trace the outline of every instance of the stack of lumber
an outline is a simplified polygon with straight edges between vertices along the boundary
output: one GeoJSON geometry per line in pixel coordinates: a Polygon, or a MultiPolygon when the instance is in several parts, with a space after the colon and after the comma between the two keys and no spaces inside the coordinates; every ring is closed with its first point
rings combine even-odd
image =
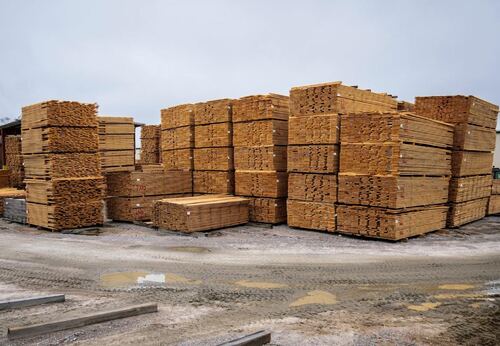
{"type": "Polygon", "coordinates": [[[205,231],[244,224],[249,220],[248,200],[244,198],[224,195],[206,195],[202,196],[181,198],[172,198],[159,200],[154,203],[153,226],[169,230],[187,232],[205,231]]]}
{"type": "Polygon", "coordinates": [[[6,165],[9,170],[10,186],[15,187],[22,187],[24,178],[24,169],[22,157],[21,135],[11,135],[5,137],[5,149],[6,165]]]}
{"type": "Polygon", "coordinates": [[[500,179],[494,179],[492,184],[491,195],[489,198],[488,209],[488,215],[496,214],[500,214],[500,179]]]}
{"type": "Polygon", "coordinates": [[[0,188],[0,215],[4,215],[4,210],[5,200],[8,198],[25,198],[27,193],[23,190],[18,189],[14,188],[6,187],[4,188],[0,188]]]}
{"type": "Polygon", "coordinates": [[[184,104],[161,110],[161,138],[162,162],[166,171],[177,170],[192,172],[193,168],[194,127],[194,105],[190,104],[184,104]]]}
{"type": "Polygon", "coordinates": [[[194,104],[194,145],[193,156],[194,160],[193,183],[193,192],[196,194],[234,194],[234,162],[233,139],[232,112],[232,104],[233,100],[227,99],[223,99],[194,104]]]}
{"type": "Polygon", "coordinates": [[[0,188],[3,188],[10,187],[10,173],[8,169],[1,169],[0,172],[0,188]]]}
{"type": "Polygon", "coordinates": [[[3,215],[5,219],[15,222],[24,224],[27,222],[26,215],[26,202],[25,198],[4,198],[4,208],[3,215]]]}
{"type": "Polygon", "coordinates": [[[27,223],[56,231],[67,229],[99,225],[103,223],[102,203],[103,193],[103,180],[100,166],[98,148],[99,141],[97,113],[97,105],[63,101],[49,101],[25,107],[22,111],[22,149],[26,180],[27,223]]]}
{"type": "Polygon", "coordinates": [[[448,201],[450,205],[447,223],[448,227],[456,227],[483,218],[487,212],[488,199],[491,193],[491,172],[493,164],[493,152],[495,148],[497,118],[499,110],[498,106],[473,96],[430,96],[428,97],[416,97],[415,110],[418,114],[430,118],[445,121],[454,125],[454,137],[452,157],[452,178],[450,182],[450,192],[448,201]]]}
{"type": "Polygon", "coordinates": [[[334,232],[336,228],[336,208],[338,188],[337,174],[339,169],[340,119],[340,113],[355,113],[362,110],[383,111],[397,110],[397,102],[390,96],[386,94],[379,94],[344,85],[340,82],[320,84],[297,87],[292,88],[290,92],[290,110],[288,148],[288,199],[287,204],[288,224],[293,227],[334,232]]]}
{"type": "Polygon", "coordinates": [[[341,115],[341,141],[340,170],[338,186],[338,198],[339,204],[337,210],[339,232],[370,237],[397,240],[433,231],[445,227],[447,210],[448,186],[451,173],[451,149],[453,142],[453,125],[405,112],[384,112],[341,115]]]}
{"type": "Polygon", "coordinates": [[[287,175],[286,170],[288,134],[289,97],[275,94],[262,95],[248,96],[235,101],[233,105],[233,133],[235,180],[235,195],[248,197],[250,221],[274,224],[286,222],[287,175]]]}
{"type": "Polygon", "coordinates": [[[99,116],[99,150],[102,169],[104,173],[124,171],[133,171],[135,163],[135,125],[132,117],[99,116]]]}
{"type": "Polygon", "coordinates": [[[191,176],[190,172],[176,171],[164,171],[161,165],[156,165],[156,168],[150,165],[140,167],[137,171],[129,172],[115,172],[106,174],[107,196],[107,204],[108,218],[118,221],[148,221],[152,219],[153,202],[165,198],[186,196],[191,194],[191,176]]]}
{"type": "Polygon", "coordinates": [[[161,163],[161,138],[161,129],[160,125],[143,125],[141,128],[141,145],[140,164],[156,164],[161,163]]]}

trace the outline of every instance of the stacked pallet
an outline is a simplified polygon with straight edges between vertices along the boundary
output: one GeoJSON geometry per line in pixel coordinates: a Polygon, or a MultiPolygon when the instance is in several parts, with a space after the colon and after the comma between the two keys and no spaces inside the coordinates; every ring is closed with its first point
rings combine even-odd
{"type": "Polygon", "coordinates": [[[141,128],[141,145],[140,164],[156,164],[161,163],[161,138],[161,129],[160,125],[143,125],[141,128]]]}
{"type": "Polygon", "coordinates": [[[14,187],[19,188],[23,186],[24,175],[24,171],[22,155],[21,135],[11,135],[5,137],[5,147],[6,165],[9,171],[10,186],[14,187]]]}
{"type": "Polygon", "coordinates": [[[156,201],[154,204],[153,226],[176,231],[189,232],[204,231],[239,225],[247,223],[249,219],[248,200],[244,198],[231,196],[219,195],[207,195],[194,197],[163,199],[156,201]]]}
{"type": "Polygon", "coordinates": [[[98,149],[99,140],[98,135],[97,105],[62,101],[49,101],[22,108],[22,149],[26,179],[27,223],[56,231],[65,229],[99,225],[103,222],[102,208],[103,186],[98,149]]]}
{"type": "Polygon", "coordinates": [[[135,125],[132,117],[122,117],[98,116],[99,128],[99,151],[102,169],[104,173],[124,171],[133,171],[135,163],[135,125]]]}
{"type": "Polygon", "coordinates": [[[248,197],[249,203],[249,213],[250,221],[275,224],[286,222],[286,199],[287,195],[286,150],[288,139],[288,128],[289,106],[288,97],[274,94],[243,97],[233,103],[233,133],[235,180],[235,195],[248,197]]]}
{"type": "Polygon", "coordinates": [[[338,198],[339,202],[337,210],[339,232],[370,237],[397,240],[433,231],[445,227],[446,219],[449,177],[451,173],[451,148],[453,141],[453,129],[452,125],[408,113],[387,112],[341,115],[341,144],[338,198]]]}
{"type": "Polygon", "coordinates": [[[353,113],[364,110],[380,111],[397,109],[397,104],[391,96],[384,94],[378,94],[343,85],[340,81],[292,88],[290,92],[290,110],[288,148],[288,194],[287,209],[289,226],[331,232],[336,230],[337,175],[339,166],[339,145],[340,113],[353,113]]]}
{"type": "Polygon", "coordinates": [[[232,114],[232,100],[228,99],[222,99],[201,103],[194,104],[194,145],[193,156],[194,160],[193,183],[193,192],[196,194],[234,194],[234,168],[232,114]]]}
{"type": "Polygon", "coordinates": [[[492,184],[491,195],[489,198],[488,207],[488,215],[499,214],[500,214],[500,179],[494,179],[492,184]]]}
{"type": "Polygon", "coordinates": [[[153,202],[164,198],[185,196],[191,194],[191,174],[188,172],[177,171],[165,172],[160,165],[143,166],[134,172],[114,172],[106,174],[107,194],[107,205],[108,217],[113,220],[120,221],[148,221],[152,219],[153,202]]]}
{"type": "Polygon", "coordinates": [[[496,134],[495,130],[499,108],[495,105],[473,96],[435,96],[431,97],[416,97],[415,109],[418,114],[430,118],[445,121],[455,125],[452,159],[452,178],[450,182],[449,195],[450,210],[448,216],[448,227],[456,227],[482,218],[486,215],[488,202],[491,191],[491,172],[493,164],[493,151],[495,147],[496,134]]]}

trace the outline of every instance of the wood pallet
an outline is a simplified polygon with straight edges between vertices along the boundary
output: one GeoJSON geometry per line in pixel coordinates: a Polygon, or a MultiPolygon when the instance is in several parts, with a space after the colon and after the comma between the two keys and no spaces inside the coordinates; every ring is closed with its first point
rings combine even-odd
{"type": "Polygon", "coordinates": [[[199,194],[234,194],[234,172],[230,171],[193,171],[193,192],[199,194]]]}
{"type": "Polygon", "coordinates": [[[265,171],[235,171],[235,194],[241,196],[259,197],[278,198],[287,197],[287,172],[265,171]]]}
{"type": "Polygon", "coordinates": [[[153,222],[153,226],[170,230],[186,232],[205,231],[244,224],[248,222],[248,200],[244,198],[231,196],[207,195],[203,196],[167,199],[159,200],[154,203],[153,222]]]}
{"type": "Polygon", "coordinates": [[[103,177],[86,177],[82,178],[74,178],[43,180],[38,180],[30,179],[26,180],[26,198],[27,202],[51,205],[55,204],[62,205],[67,205],[76,203],[95,202],[99,202],[103,199],[104,181],[103,177]]]}
{"type": "Polygon", "coordinates": [[[269,94],[265,95],[256,95],[244,97],[234,101],[232,109],[232,116],[233,122],[243,122],[267,119],[271,119],[288,120],[289,114],[289,98],[290,97],[276,94],[269,94]]]}
{"type": "Polygon", "coordinates": [[[95,177],[101,175],[99,156],[97,153],[67,153],[63,154],[43,154],[25,155],[23,156],[26,179],[45,179],[66,178],[89,177],[95,177]]]}
{"type": "Polygon", "coordinates": [[[179,198],[189,196],[192,194],[174,194],[172,195],[160,195],[136,197],[111,197],[106,200],[107,210],[107,217],[112,220],[117,221],[133,222],[134,221],[150,221],[153,217],[153,205],[155,201],[167,198],[179,198]]]}
{"type": "Polygon", "coordinates": [[[374,175],[408,175],[449,176],[451,173],[451,158],[450,151],[445,149],[411,144],[385,143],[378,144],[373,143],[367,144],[341,143],[340,168],[340,173],[350,173],[374,175]]]}
{"type": "Polygon", "coordinates": [[[220,99],[218,100],[213,100],[206,102],[198,103],[194,104],[194,124],[197,125],[215,124],[219,123],[232,122],[232,105],[235,100],[229,99],[220,99]]]}
{"type": "Polygon", "coordinates": [[[273,224],[277,224],[286,222],[287,218],[286,209],[286,198],[281,198],[277,199],[273,198],[251,197],[246,197],[249,201],[249,221],[254,222],[273,224]]]}
{"type": "Polygon", "coordinates": [[[86,152],[90,153],[94,153],[98,151],[99,140],[96,128],[88,127],[51,127],[47,128],[37,128],[22,131],[22,151],[24,154],[53,153],[65,153],[78,152],[82,153],[86,152]]]}
{"type": "Polygon", "coordinates": [[[194,148],[194,126],[184,126],[176,128],[164,130],[161,133],[161,146],[162,150],[185,149],[194,148]]]}
{"type": "Polygon", "coordinates": [[[399,240],[434,231],[444,228],[446,225],[446,218],[448,207],[443,205],[412,208],[408,209],[389,209],[363,206],[337,205],[337,223],[338,232],[355,235],[369,237],[391,240],[399,240]]]}
{"type": "Polygon", "coordinates": [[[90,127],[97,127],[97,104],[82,103],[69,101],[63,101],[51,100],[27,106],[22,108],[22,121],[21,126],[23,130],[51,126],[90,127]]]}
{"type": "Polygon", "coordinates": [[[337,114],[323,114],[319,115],[313,115],[305,117],[289,117],[288,142],[289,145],[299,145],[322,144],[339,144],[340,126],[340,116],[337,114]]]}
{"type": "Polygon", "coordinates": [[[483,151],[490,152],[495,150],[496,138],[496,130],[494,129],[473,125],[462,123],[455,125],[454,146],[454,150],[460,150],[483,151]]]}
{"type": "Polygon", "coordinates": [[[94,226],[103,224],[103,204],[102,199],[98,201],[60,205],[59,204],[51,205],[32,203],[27,203],[27,220],[28,224],[41,227],[55,231],[60,231],[66,229],[94,226]]]}
{"type": "Polygon", "coordinates": [[[340,174],[338,178],[338,202],[344,204],[371,206],[387,208],[408,208],[412,207],[439,204],[445,204],[448,200],[448,195],[449,177],[412,177],[390,176],[360,175],[340,174]]]}
{"type": "Polygon", "coordinates": [[[0,188],[0,216],[3,215],[4,211],[4,200],[7,198],[25,198],[26,196],[26,192],[27,191],[9,187],[2,187],[4,188],[0,188]]]}
{"type": "Polygon", "coordinates": [[[490,215],[500,214],[500,195],[491,195],[489,198],[488,206],[488,210],[487,214],[490,215]]]}
{"type": "Polygon", "coordinates": [[[182,170],[189,171],[193,170],[193,149],[181,149],[177,150],[170,150],[162,152],[162,163],[164,166],[165,170],[182,170]]]}
{"type": "Polygon", "coordinates": [[[233,124],[233,146],[238,147],[262,146],[281,145],[287,145],[288,141],[288,122],[281,120],[260,120],[258,121],[242,122],[233,124]]]}
{"type": "Polygon", "coordinates": [[[194,127],[194,147],[197,148],[220,147],[231,147],[233,144],[232,123],[227,122],[225,123],[210,124],[204,125],[199,125],[194,127]]]}
{"type": "Polygon", "coordinates": [[[491,175],[481,175],[479,176],[474,176],[458,178],[452,178],[450,182],[449,195],[449,201],[455,203],[468,201],[481,198],[487,197],[491,195],[492,185],[492,179],[491,175]]]}
{"type": "Polygon", "coordinates": [[[319,84],[294,87],[290,90],[290,112],[291,116],[297,116],[338,113],[348,114],[348,113],[371,112],[397,110],[397,102],[392,96],[385,94],[372,92],[369,90],[363,90],[353,87],[342,85],[342,82],[332,82],[319,84]]]}
{"type": "Polygon", "coordinates": [[[336,209],[334,204],[330,203],[297,201],[289,199],[287,201],[287,222],[290,227],[294,227],[306,229],[334,232],[336,229],[336,209]]]}
{"type": "Polygon", "coordinates": [[[177,128],[179,127],[190,126],[194,125],[194,105],[190,104],[183,104],[161,110],[161,129],[164,130],[177,128]]]}
{"type": "Polygon", "coordinates": [[[339,145],[301,145],[299,146],[295,145],[293,146],[288,146],[287,161],[287,168],[288,172],[317,173],[329,173],[333,174],[338,172],[339,166],[338,156],[339,150],[339,145]]]}
{"type": "Polygon", "coordinates": [[[337,176],[329,174],[294,173],[290,173],[288,176],[288,198],[295,200],[317,202],[333,203],[337,202],[337,176]]]}
{"type": "Polygon", "coordinates": [[[416,113],[430,118],[454,124],[464,124],[466,123],[485,127],[495,129],[499,110],[498,106],[473,96],[464,96],[458,95],[456,96],[442,96],[416,97],[415,108],[416,113]]]}
{"type": "Polygon", "coordinates": [[[234,162],[233,147],[222,147],[220,148],[198,148],[193,150],[194,164],[194,170],[206,170],[229,171],[234,170],[234,162]]]}
{"type": "Polygon", "coordinates": [[[461,151],[452,151],[452,175],[455,177],[460,177],[476,175],[481,175],[490,174],[493,166],[493,153],[485,152],[461,151]]]}
{"type": "Polygon", "coordinates": [[[267,171],[271,170],[280,171],[287,171],[287,146],[255,146],[253,147],[234,147],[234,165],[236,170],[258,170],[267,171]]]}
{"type": "Polygon", "coordinates": [[[448,214],[447,223],[447,227],[454,228],[484,218],[486,214],[488,206],[488,202],[489,198],[483,198],[475,200],[460,203],[450,203],[450,209],[448,214]]]}

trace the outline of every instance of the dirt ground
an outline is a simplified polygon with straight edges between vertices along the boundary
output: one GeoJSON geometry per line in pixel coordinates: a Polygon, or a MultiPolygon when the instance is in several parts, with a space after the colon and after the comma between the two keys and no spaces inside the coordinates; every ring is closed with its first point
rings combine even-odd
{"type": "Polygon", "coordinates": [[[443,344],[498,345],[500,338],[500,217],[489,217],[456,230],[445,230],[399,243],[370,240],[292,229],[284,225],[272,228],[250,225],[211,232],[185,235],[124,223],[113,223],[104,227],[98,236],[53,233],[0,221],[0,300],[47,294],[66,293],[67,302],[0,312],[0,344],[25,345],[52,345],[67,344],[90,345],[212,345],[263,329],[271,330],[274,345],[370,345],[379,344],[410,345],[443,344]],[[42,322],[148,302],[159,303],[159,312],[55,333],[39,337],[9,341],[6,336],[7,327],[42,322]]]}

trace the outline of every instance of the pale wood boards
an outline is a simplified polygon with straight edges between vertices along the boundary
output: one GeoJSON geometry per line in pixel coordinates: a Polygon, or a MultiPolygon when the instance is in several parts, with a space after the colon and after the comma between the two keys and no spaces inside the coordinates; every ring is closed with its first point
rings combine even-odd
{"type": "Polygon", "coordinates": [[[106,202],[107,208],[107,215],[109,219],[116,221],[124,221],[128,222],[139,221],[150,221],[153,217],[153,205],[155,201],[167,198],[178,198],[190,196],[192,195],[190,193],[184,194],[178,194],[160,195],[148,196],[126,197],[109,197],[106,202]]]}
{"type": "Polygon", "coordinates": [[[200,194],[234,194],[234,172],[230,171],[193,171],[193,192],[200,194]]]}
{"type": "Polygon", "coordinates": [[[288,198],[294,200],[318,202],[333,203],[337,203],[337,176],[328,174],[295,173],[289,173],[288,178],[288,198]]]}
{"type": "Polygon", "coordinates": [[[99,202],[103,199],[104,181],[103,177],[97,177],[69,178],[61,179],[41,180],[31,179],[27,180],[26,195],[27,202],[43,204],[56,204],[63,205],[75,203],[95,202],[99,202]]]}
{"type": "Polygon", "coordinates": [[[201,196],[159,200],[154,203],[154,208],[153,223],[156,227],[185,232],[205,231],[215,229],[248,223],[248,200],[244,198],[239,197],[212,195],[201,196]]]}
{"type": "Polygon", "coordinates": [[[498,194],[500,194],[500,179],[493,179],[492,184],[492,193],[493,195],[498,194]]]}
{"type": "Polygon", "coordinates": [[[224,123],[232,122],[232,106],[235,100],[229,99],[221,99],[217,100],[213,100],[194,104],[194,124],[197,125],[224,123]]]}
{"type": "Polygon", "coordinates": [[[53,154],[44,154],[24,155],[24,159],[25,175],[27,179],[69,178],[81,177],[95,177],[101,175],[101,171],[99,158],[99,154],[95,153],[75,153],[53,154]]]}
{"type": "Polygon", "coordinates": [[[97,152],[99,143],[98,136],[95,128],[87,127],[45,127],[26,130],[22,130],[22,150],[24,154],[57,153],[86,152],[93,153],[97,152]]]}
{"type": "Polygon", "coordinates": [[[198,125],[194,127],[194,147],[197,148],[222,147],[232,147],[233,143],[232,124],[233,123],[228,122],[224,123],[210,124],[202,125],[198,125]]]}
{"type": "Polygon", "coordinates": [[[27,218],[29,224],[46,228],[51,230],[58,231],[66,229],[86,227],[97,225],[101,225],[103,222],[103,204],[102,200],[88,202],[71,204],[67,205],[53,204],[52,205],[32,203],[27,203],[27,218]]]}
{"type": "Polygon", "coordinates": [[[8,168],[9,172],[10,187],[22,187],[24,178],[24,167],[23,163],[21,137],[20,135],[10,135],[5,137],[5,163],[8,168]]]}
{"type": "Polygon", "coordinates": [[[289,226],[300,228],[333,232],[336,230],[336,208],[334,204],[328,203],[305,201],[300,201],[288,199],[287,202],[287,221],[289,226]]]}
{"type": "Polygon", "coordinates": [[[277,145],[287,145],[288,141],[288,122],[283,120],[259,120],[255,121],[233,123],[233,143],[234,147],[264,146],[277,145]]]}
{"type": "Polygon", "coordinates": [[[98,123],[96,117],[98,105],[96,104],[83,103],[68,101],[62,101],[52,100],[23,107],[22,110],[22,122],[21,126],[23,130],[50,126],[75,127],[97,127],[98,123]]]}
{"type": "Polygon", "coordinates": [[[486,215],[487,210],[488,198],[483,198],[474,200],[461,203],[450,203],[450,210],[448,215],[447,226],[452,228],[457,227],[484,218],[486,215]]]}
{"type": "Polygon", "coordinates": [[[235,171],[235,194],[241,196],[263,197],[278,198],[287,197],[287,172],[265,171],[235,171]]]}
{"type": "Polygon", "coordinates": [[[134,157],[135,150],[115,150],[111,151],[105,151],[99,153],[100,164],[104,173],[115,172],[122,172],[133,171],[134,169],[135,158],[134,157]]]}
{"type": "Polygon", "coordinates": [[[190,126],[194,125],[194,105],[190,104],[184,104],[176,106],[167,108],[161,110],[161,130],[173,129],[186,126],[190,126]]]}
{"type": "Polygon", "coordinates": [[[234,147],[234,165],[236,170],[259,170],[266,171],[270,170],[281,171],[286,171],[287,165],[287,146],[256,146],[252,147],[234,147]]]}
{"type": "Polygon", "coordinates": [[[252,121],[266,119],[278,119],[287,121],[289,116],[289,98],[286,96],[275,94],[268,94],[266,95],[254,95],[241,98],[233,102],[232,113],[232,118],[234,123],[252,121]]]}
{"type": "Polygon", "coordinates": [[[252,222],[256,222],[272,224],[277,224],[281,223],[286,222],[287,218],[286,209],[286,198],[275,198],[253,197],[244,197],[249,200],[249,218],[252,222]]]}
{"type": "Polygon", "coordinates": [[[288,146],[287,161],[288,159],[288,172],[317,173],[328,173],[333,174],[338,172],[339,166],[339,145],[301,145],[299,146],[295,145],[293,146],[288,146]]]}
{"type": "Polygon", "coordinates": [[[478,175],[491,174],[493,158],[493,153],[489,152],[456,151],[453,151],[452,156],[452,175],[455,177],[461,177],[474,175],[478,175]]]}
{"type": "Polygon", "coordinates": [[[337,208],[337,219],[339,232],[362,236],[379,238],[393,240],[399,240],[437,230],[445,227],[448,207],[444,206],[431,206],[394,210],[383,208],[347,205],[339,205],[337,208]]]}
{"type": "Polygon", "coordinates": [[[457,178],[452,178],[450,182],[449,195],[449,201],[454,203],[461,202],[487,197],[491,194],[492,179],[491,175],[479,175],[477,176],[473,176],[457,178]]]}
{"type": "Polygon", "coordinates": [[[234,169],[234,164],[233,147],[222,147],[220,148],[198,148],[193,150],[194,164],[194,170],[209,170],[230,171],[234,169]]]}
{"type": "Polygon", "coordinates": [[[143,125],[141,128],[141,141],[140,164],[157,164],[161,162],[161,125],[143,125]]]}
{"type": "Polygon", "coordinates": [[[162,152],[162,163],[164,166],[165,170],[176,170],[193,171],[193,149],[180,149],[178,150],[170,150],[162,152]]]}
{"type": "Polygon", "coordinates": [[[132,117],[122,117],[98,116],[99,126],[99,151],[101,159],[101,166],[104,172],[129,171],[134,170],[135,160],[135,129],[134,122],[132,117]]]}
{"type": "Polygon", "coordinates": [[[193,148],[194,146],[194,127],[192,126],[177,127],[179,128],[167,129],[162,131],[161,136],[162,150],[184,149],[193,148]]]}
{"type": "Polygon", "coordinates": [[[489,197],[488,208],[488,213],[486,214],[491,215],[500,214],[500,195],[492,195],[489,197]]]}
{"type": "Polygon", "coordinates": [[[338,144],[340,139],[340,116],[337,114],[319,114],[321,115],[316,115],[300,117],[289,117],[288,140],[288,145],[300,145],[323,144],[338,144]]]}
{"type": "Polygon", "coordinates": [[[490,152],[495,150],[496,133],[495,129],[492,129],[478,126],[464,123],[455,125],[454,148],[456,150],[460,150],[481,151],[490,152]]]}

